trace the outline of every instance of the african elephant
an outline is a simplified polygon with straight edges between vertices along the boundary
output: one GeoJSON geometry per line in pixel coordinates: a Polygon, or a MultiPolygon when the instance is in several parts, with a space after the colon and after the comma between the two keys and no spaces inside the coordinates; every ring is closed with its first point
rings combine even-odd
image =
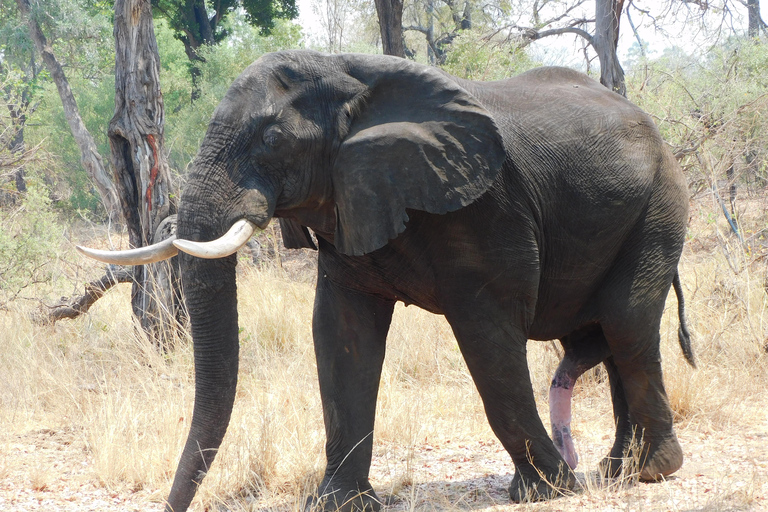
{"type": "Polygon", "coordinates": [[[396,301],[417,305],[448,319],[480,395],[491,427],[513,460],[516,472],[509,489],[512,500],[550,497],[574,486],[574,476],[549,437],[537,413],[526,357],[527,340],[565,339],[587,331],[609,351],[629,423],[643,435],[642,478],[652,480],[676,471],[683,461],[662,379],[659,329],[665,299],[676,273],[687,225],[687,187],[681,171],[650,118],[632,104],[583,75],[565,68],[540,68],[508,80],[485,83],[466,81],[404,59],[370,55],[328,55],[307,51],[289,51],[267,55],[250,65],[235,81],[214,113],[181,198],[176,239],[123,255],[94,254],[109,261],[140,263],[168,257],[180,249],[184,291],[194,340],[196,393],[191,427],[165,510],[185,511],[221,443],[232,411],[238,372],[238,326],[234,251],[274,217],[280,219],[286,247],[316,247],[318,251],[318,275],[312,325],[326,433],[327,468],[315,502],[328,508],[379,509],[380,503],[369,482],[375,409],[387,334],[396,301]]]}

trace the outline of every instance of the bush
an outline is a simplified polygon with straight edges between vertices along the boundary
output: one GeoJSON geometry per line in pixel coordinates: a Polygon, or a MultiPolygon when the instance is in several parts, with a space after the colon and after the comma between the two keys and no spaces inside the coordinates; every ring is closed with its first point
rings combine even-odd
{"type": "Polygon", "coordinates": [[[718,180],[726,179],[726,171],[732,171],[737,182],[751,185],[755,189],[764,187],[768,181],[768,123],[764,114],[768,105],[768,46],[751,39],[734,38],[723,45],[710,50],[705,57],[691,56],[679,49],[669,49],[660,58],[641,63],[627,74],[628,97],[654,117],[665,139],[677,154],[695,191],[718,186],[718,180]]]}
{"type": "Polygon", "coordinates": [[[456,76],[466,79],[487,81],[507,78],[541,65],[529,57],[525,50],[518,47],[515,43],[504,40],[497,41],[486,37],[480,32],[467,30],[460,33],[452,42],[443,69],[456,76]]]}
{"type": "Polygon", "coordinates": [[[0,209],[0,306],[6,306],[8,302],[17,298],[23,290],[34,285],[50,281],[58,258],[57,254],[62,236],[62,229],[58,222],[46,188],[36,180],[32,179],[27,182],[28,190],[19,207],[0,209]]]}

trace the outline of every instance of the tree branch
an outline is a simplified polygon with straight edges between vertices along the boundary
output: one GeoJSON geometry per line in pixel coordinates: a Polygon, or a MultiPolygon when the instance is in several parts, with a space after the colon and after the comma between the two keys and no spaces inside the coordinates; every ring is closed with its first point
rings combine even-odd
{"type": "MultiPolygon", "coordinates": [[[[85,285],[85,293],[81,296],[75,298],[68,303],[64,303],[53,306],[49,306],[50,310],[47,315],[41,315],[37,319],[38,323],[50,325],[61,319],[71,318],[75,318],[87,312],[93,304],[105,294],[107,290],[120,283],[128,283],[133,281],[133,269],[130,267],[119,267],[109,266],[105,275],[100,278],[85,285]]],[[[64,298],[62,302],[70,299],[64,298]]]]}
{"type": "Polygon", "coordinates": [[[551,29],[543,31],[538,31],[534,29],[524,29],[523,37],[531,41],[538,40],[547,37],[569,33],[572,33],[580,36],[585,39],[589,45],[593,45],[594,40],[592,34],[583,29],[576,27],[560,27],[562,28],[551,29]]]}

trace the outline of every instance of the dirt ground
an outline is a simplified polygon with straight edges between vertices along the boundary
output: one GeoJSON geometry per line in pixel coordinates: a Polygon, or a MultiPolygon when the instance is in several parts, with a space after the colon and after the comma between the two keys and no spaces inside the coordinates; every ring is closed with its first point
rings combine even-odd
{"type": "MultiPolygon", "coordinates": [[[[506,490],[512,476],[512,467],[506,453],[497,441],[472,441],[464,443],[449,439],[419,444],[408,450],[385,446],[377,448],[372,469],[373,483],[387,501],[386,510],[394,512],[410,510],[502,510],[548,511],[590,510],[599,511],[757,511],[768,510],[768,404],[751,404],[750,424],[733,425],[725,431],[714,431],[705,427],[687,426],[678,433],[687,458],[682,469],[667,481],[654,484],[598,483],[593,468],[611,441],[607,435],[577,440],[582,463],[577,470],[577,476],[585,489],[572,495],[548,502],[517,505],[509,503],[506,490]],[[408,481],[394,489],[388,479],[391,464],[404,464],[407,458],[412,486],[408,481]]],[[[0,510],[8,512],[55,511],[70,512],[101,511],[124,512],[161,510],[163,497],[158,489],[111,489],[103,485],[93,470],[88,447],[78,431],[40,429],[19,434],[0,433],[0,510]]],[[[278,496],[237,504],[235,510],[295,510],[297,499],[278,496]]]]}

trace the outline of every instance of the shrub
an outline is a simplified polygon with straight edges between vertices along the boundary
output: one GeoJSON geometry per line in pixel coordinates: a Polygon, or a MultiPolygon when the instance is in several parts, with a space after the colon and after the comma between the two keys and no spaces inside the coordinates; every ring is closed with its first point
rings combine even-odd
{"type": "Polygon", "coordinates": [[[27,287],[50,281],[58,258],[57,254],[62,236],[62,229],[58,222],[45,186],[31,178],[28,182],[28,190],[19,206],[0,209],[0,306],[5,306],[10,301],[16,299],[27,287]]]}

